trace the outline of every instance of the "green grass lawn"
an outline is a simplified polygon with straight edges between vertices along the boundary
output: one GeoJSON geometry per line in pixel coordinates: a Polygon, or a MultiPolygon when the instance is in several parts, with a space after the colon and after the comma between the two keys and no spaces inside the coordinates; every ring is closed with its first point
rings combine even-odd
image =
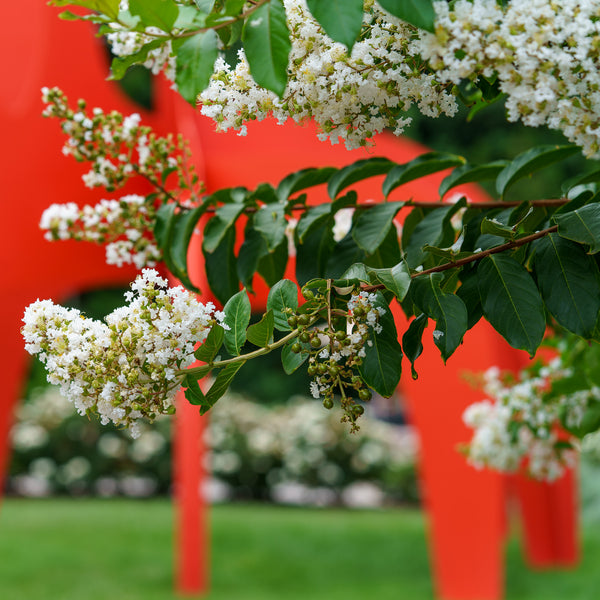
{"type": "MultiPolygon", "coordinates": [[[[389,599],[424,600],[433,598],[427,555],[422,513],[410,510],[362,511],[296,509],[264,506],[218,506],[212,511],[212,589],[208,600],[384,600],[389,599]]],[[[172,600],[172,511],[168,501],[92,500],[10,500],[4,502],[0,516],[0,599],[13,600],[172,600]]],[[[575,571],[534,573],[524,567],[516,541],[510,541],[507,553],[507,600],[591,600],[599,597],[600,583],[600,530],[584,531],[584,559],[575,571]]]]}

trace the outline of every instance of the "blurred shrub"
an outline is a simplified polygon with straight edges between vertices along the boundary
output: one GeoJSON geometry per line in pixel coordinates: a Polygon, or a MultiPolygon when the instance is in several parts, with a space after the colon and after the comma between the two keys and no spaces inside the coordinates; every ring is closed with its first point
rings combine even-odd
{"type": "MultiPolygon", "coordinates": [[[[374,505],[418,501],[415,470],[416,438],[412,429],[365,418],[359,434],[350,435],[335,411],[326,411],[318,402],[297,398],[274,408],[266,408],[237,395],[223,398],[212,410],[207,438],[210,479],[207,492],[213,500],[226,499],[263,500],[287,503],[374,505]]],[[[168,493],[171,485],[170,442],[172,420],[166,417],[146,427],[138,439],[132,440],[126,431],[100,425],[97,420],[79,416],[55,388],[46,388],[32,394],[19,408],[12,432],[13,455],[7,493],[29,496],[57,494],[114,496],[121,495],[141,497],[168,493]]]]}

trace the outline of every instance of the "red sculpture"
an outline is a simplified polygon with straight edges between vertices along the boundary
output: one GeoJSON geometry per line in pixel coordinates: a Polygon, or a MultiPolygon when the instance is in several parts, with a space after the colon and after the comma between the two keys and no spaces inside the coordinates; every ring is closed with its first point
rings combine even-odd
{"type": "MultiPolygon", "coordinates": [[[[86,25],[60,22],[55,12],[36,0],[23,0],[19,3],[5,3],[0,10],[4,22],[9,24],[0,41],[4,59],[1,66],[0,117],[3,134],[1,184],[5,199],[14,206],[4,232],[5,246],[2,269],[5,278],[2,316],[4,381],[0,417],[0,480],[6,467],[12,410],[28,367],[19,332],[24,307],[38,297],[64,298],[79,290],[132,281],[134,271],[105,266],[102,248],[70,242],[48,244],[37,227],[42,210],[54,202],[79,201],[89,203],[100,199],[101,193],[85,191],[79,178],[84,169],[59,153],[63,138],[56,124],[41,119],[40,87],[59,85],[72,99],[84,94],[91,104],[128,112],[139,111],[106,78],[105,50],[86,25]]],[[[502,546],[506,531],[505,494],[508,484],[517,490],[523,509],[528,554],[534,566],[571,565],[577,560],[576,505],[572,472],[553,485],[472,470],[456,451],[456,444],[469,438],[460,417],[464,407],[481,396],[466,386],[459,377],[462,370],[480,371],[492,364],[515,369],[525,360],[520,353],[511,349],[485,324],[468,333],[464,346],[450,359],[444,371],[436,350],[428,345],[418,364],[419,382],[403,381],[403,392],[408,399],[411,417],[421,434],[425,503],[429,513],[433,571],[439,596],[448,599],[494,599],[502,597],[502,546]]],[[[343,165],[366,155],[364,151],[349,152],[317,141],[312,126],[301,128],[264,123],[251,127],[247,138],[214,133],[212,125],[163,89],[158,97],[159,111],[143,115],[143,121],[164,132],[175,127],[191,139],[193,151],[209,191],[225,186],[244,185],[250,187],[264,180],[276,182],[289,172],[306,166],[343,165]]],[[[207,512],[197,491],[202,477],[199,440],[203,425],[194,407],[181,402],[175,439],[176,492],[179,501],[177,586],[181,592],[195,592],[207,588],[207,512]]],[[[382,136],[370,155],[383,155],[404,162],[424,150],[415,144],[382,136]]],[[[396,196],[435,201],[439,176],[397,189],[396,196]]],[[[362,197],[378,197],[378,186],[371,181],[359,187],[362,197]]],[[[475,189],[468,190],[473,201],[483,196],[475,189]]],[[[191,268],[201,278],[201,262],[191,268]]],[[[266,299],[263,287],[257,306],[266,299]]]]}

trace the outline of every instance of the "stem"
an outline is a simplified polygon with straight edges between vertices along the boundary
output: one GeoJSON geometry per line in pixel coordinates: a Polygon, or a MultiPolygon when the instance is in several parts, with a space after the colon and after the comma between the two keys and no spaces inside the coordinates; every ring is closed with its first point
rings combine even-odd
{"type": "MultiPolygon", "coordinates": [[[[299,329],[296,329],[276,342],[263,348],[225,360],[208,363],[211,368],[219,368],[229,364],[248,360],[268,353],[282,346],[299,335],[299,329]]],[[[201,373],[207,367],[204,365],[199,367],[195,367],[188,369],[184,369],[176,371],[175,376],[181,376],[197,373],[201,373]]]]}

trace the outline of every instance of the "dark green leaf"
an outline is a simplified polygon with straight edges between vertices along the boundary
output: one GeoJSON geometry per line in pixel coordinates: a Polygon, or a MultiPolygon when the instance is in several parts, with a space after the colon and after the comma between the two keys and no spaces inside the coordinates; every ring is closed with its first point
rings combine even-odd
{"type": "Polygon", "coordinates": [[[303,213],[296,227],[296,235],[299,241],[303,242],[306,235],[312,228],[321,225],[329,219],[331,208],[331,203],[324,203],[310,208],[303,213]]]}
{"type": "Polygon", "coordinates": [[[211,253],[204,253],[205,269],[209,286],[212,292],[219,301],[223,304],[233,295],[239,290],[239,281],[237,277],[237,273],[236,258],[234,253],[235,235],[235,231],[232,227],[215,250],[211,253]]]}
{"type": "Polygon", "coordinates": [[[311,187],[326,183],[337,170],[335,167],[325,167],[321,168],[309,168],[298,171],[287,176],[280,182],[277,188],[277,194],[280,200],[285,201],[297,192],[311,187]]]}
{"type": "Polygon", "coordinates": [[[410,272],[405,262],[401,262],[390,268],[372,269],[368,268],[368,273],[373,284],[383,284],[385,288],[393,293],[399,301],[402,301],[406,295],[410,286],[411,280],[410,272]]]}
{"type": "Polygon", "coordinates": [[[440,152],[431,152],[422,155],[407,163],[395,166],[387,175],[383,183],[382,188],[383,194],[387,197],[392,190],[406,183],[449,168],[465,164],[465,159],[461,156],[440,152]]]}
{"type": "Polygon", "coordinates": [[[283,346],[281,356],[282,365],[286,374],[290,375],[294,372],[306,361],[309,356],[308,352],[295,353],[291,351],[291,346],[298,340],[293,339],[283,346]]]}
{"type": "Polygon", "coordinates": [[[481,233],[501,237],[505,239],[510,239],[514,238],[516,233],[513,228],[498,221],[494,219],[484,218],[481,223],[481,233]]]}
{"type": "Polygon", "coordinates": [[[242,347],[246,340],[246,331],[250,322],[251,308],[249,299],[245,288],[232,296],[225,305],[223,310],[225,314],[224,323],[229,329],[225,328],[224,335],[224,343],[227,350],[231,355],[238,356],[242,347]]]}
{"type": "Polygon", "coordinates": [[[364,208],[356,218],[356,222],[352,230],[352,235],[359,247],[369,254],[373,254],[385,239],[393,225],[393,220],[400,209],[404,206],[404,202],[385,202],[364,208]]]}
{"type": "Polygon", "coordinates": [[[206,205],[201,205],[193,209],[183,211],[175,215],[175,220],[170,245],[170,251],[172,259],[180,272],[188,273],[187,264],[187,257],[190,241],[199,220],[206,210],[206,205]]]}
{"type": "Polygon", "coordinates": [[[332,252],[335,245],[331,228],[327,222],[323,226],[311,228],[309,233],[305,235],[303,243],[296,243],[297,254],[296,259],[296,279],[301,286],[307,281],[315,277],[321,277],[325,275],[328,261],[332,255],[332,252]]]}
{"type": "Polygon", "coordinates": [[[193,376],[187,376],[184,381],[183,385],[188,386],[184,393],[185,397],[191,405],[202,405],[206,404],[206,398],[202,390],[199,385],[197,377],[193,376]]]}
{"type": "Polygon", "coordinates": [[[158,210],[156,214],[156,219],[154,227],[154,236],[159,247],[164,250],[168,243],[170,233],[174,220],[175,211],[178,205],[174,204],[163,204],[158,210]]]}
{"type": "Polygon", "coordinates": [[[120,57],[121,56],[115,56],[111,63],[111,75],[110,79],[115,80],[119,80],[123,78],[129,67],[135,64],[142,63],[146,60],[149,52],[161,46],[165,42],[162,40],[153,40],[144,45],[136,52],[132,54],[120,57]]]}
{"type": "Polygon", "coordinates": [[[549,311],[562,326],[574,333],[587,339],[592,337],[600,309],[600,278],[596,261],[577,244],[562,238],[556,234],[551,234],[535,242],[535,255],[534,259],[535,271],[539,289],[549,311]]]}
{"type": "Polygon", "coordinates": [[[436,321],[436,329],[433,333],[434,343],[440,349],[444,363],[459,346],[467,329],[468,321],[468,312],[463,302],[457,295],[445,293],[439,288],[444,276],[440,273],[432,273],[432,274],[415,278],[411,285],[411,296],[415,304],[429,317],[436,321]]]}
{"type": "Polygon", "coordinates": [[[546,325],[543,302],[531,277],[525,268],[511,257],[500,254],[493,254],[482,259],[477,270],[479,289],[484,315],[491,324],[514,348],[523,349],[533,356],[542,340],[546,325]]]}
{"type": "Polygon", "coordinates": [[[421,355],[423,350],[422,337],[424,330],[428,324],[428,317],[423,313],[411,321],[411,322],[407,330],[402,337],[402,346],[404,353],[411,363],[411,372],[412,378],[416,380],[418,378],[418,374],[414,366],[416,359],[421,355]]]}
{"type": "Polygon", "coordinates": [[[195,106],[197,97],[209,84],[215,61],[218,55],[217,41],[218,37],[215,31],[209,30],[187,38],[177,50],[176,59],[176,76],[175,80],[179,92],[186,101],[195,106]]]}
{"type": "Polygon", "coordinates": [[[206,363],[211,363],[217,355],[222,345],[224,337],[224,329],[220,325],[216,324],[211,329],[207,337],[201,345],[196,350],[194,354],[195,358],[206,363]]]}
{"type": "Polygon", "coordinates": [[[245,231],[245,238],[239,251],[237,261],[237,274],[243,286],[250,290],[252,289],[252,283],[254,274],[258,271],[260,260],[268,254],[266,243],[262,235],[256,231],[250,222],[245,231]]]}
{"type": "Polygon", "coordinates": [[[288,316],[285,311],[289,307],[294,313],[298,306],[298,289],[296,284],[289,280],[284,279],[273,286],[269,292],[267,303],[267,309],[272,309],[274,317],[274,327],[280,331],[290,331],[291,329],[287,322],[288,316]]]}
{"type": "Polygon", "coordinates": [[[435,16],[432,0],[378,0],[378,3],[391,14],[406,22],[411,24],[419,28],[424,29],[433,33],[435,30],[434,26],[435,16]]]}
{"type": "Polygon", "coordinates": [[[285,9],[281,0],[272,0],[261,6],[249,16],[245,23],[242,36],[243,43],[251,74],[258,85],[272,91],[280,97],[284,94],[287,84],[287,76],[288,58],[291,48],[287,26],[285,9]]]}
{"type": "Polygon", "coordinates": [[[271,252],[266,252],[260,259],[258,263],[258,272],[270,288],[278,282],[282,279],[285,273],[288,261],[288,241],[285,237],[280,244],[271,252]]]}
{"type": "Polygon", "coordinates": [[[48,3],[53,6],[80,6],[109,16],[112,20],[116,21],[119,13],[119,0],[52,0],[48,3]]]}
{"type": "Polygon", "coordinates": [[[390,397],[396,389],[400,380],[401,374],[402,349],[397,339],[397,333],[392,313],[390,308],[385,301],[381,293],[377,291],[377,298],[375,306],[383,308],[386,312],[380,317],[381,333],[375,333],[371,328],[370,333],[371,346],[365,345],[365,356],[359,368],[360,373],[366,384],[384,397],[390,397]]]}
{"type": "Polygon", "coordinates": [[[307,0],[308,7],[313,16],[319,23],[330,38],[335,41],[344,44],[350,52],[362,28],[363,10],[363,0],[307,0]]]}
{"type": "Polygon", "coordinates": [[[150,26],[157,27],[166,32],[170,32],[179,14],[179,9],[174,0],[129,0],[129,10],[132,15],[138,15],[141,19],[142,24],[146,27],[150,26]]]}
{"type": "Polygon", "coordinates": [[[558,224],[558,232],[561,237],[590,246],[589,253],[594,254],[600,250],[600,203],[593,203],[560,215],[555,215],[553,219],[558,224]]]}
{"type": "Polygon", "coordinates": [[[231,363],[225,366],[218,374],[212,386],[205,395],[206,399],[206,405],[202,405],[200,409],[200,414],[203,415],[220,399],[227,390],[231,382],[236,374],[246,361],[239,361],[241,362],[231,363]]]}
{"type": "Polygon", "coordinates": [[[360,160],[339,170],[337,173],[333,174],[329,180],[328,187],[328,195],[333,199],[344,189],[357,182],[371,177],[388,173],[394,167],[395,163],[386,158],[380,157],[374,157],[372,158],[360,160]]]}
{"type": "Polygon", "coordinates": [[[269,251],[274,250],[282,242],[285,237],[285,232],[287,225],[284,213],[285,207],[280,204],[275,205],[269,204],[261,207],[254,215],[254,228],[261,233],[265,240],[269,251]]]}
{"type": "Polygon", "coordinates": [[[225,204],[218,207],[216,211],[215,216],[210,219],[204,229],[203,236],[203,248],[205,252],[209,253],[213,252],[221,243],[224,237],[232,227],[237,219],[244,210],[244,204],[225,204]]]}
{"type": "Polygon", "coordinates": [[[259,322],[252,325],[247,329],[247,338],[249,342],[263,349],[273,342],[274,318],[273,310],[269,309],[263,316],[259,322]]]}
{"type": "Polygon", "coordinates": [[[461,273],[462,282],[456,293],[456,294],[464,303],[467,309],[468,315],[468,319],[467,328],[470,329],[480,320],[483,315],[477,280],[476,271],[474,270],[464,277],[461,273]]]}
{"type": "Polygon", "coordinates": [[[509,161],[501,160],[482,165],[478,165],[464,164],[454,169],[442,182],[439,189],[440,198],[444,196],[450,189],[468,183],[484,181],[496,179],[499,173],[505,168],[509,161]]]}
{"type": "Polygon", "coordinates": [[[496,180],[496,190],[502,197],[510,187],[519,180],[529,175],[535,171],[554,163],[558,162],[581,151],[578,147],[572,145],[568,146],[561,146],[547,145],[530,149],[519,155],[501,171],[496,180]]]}

